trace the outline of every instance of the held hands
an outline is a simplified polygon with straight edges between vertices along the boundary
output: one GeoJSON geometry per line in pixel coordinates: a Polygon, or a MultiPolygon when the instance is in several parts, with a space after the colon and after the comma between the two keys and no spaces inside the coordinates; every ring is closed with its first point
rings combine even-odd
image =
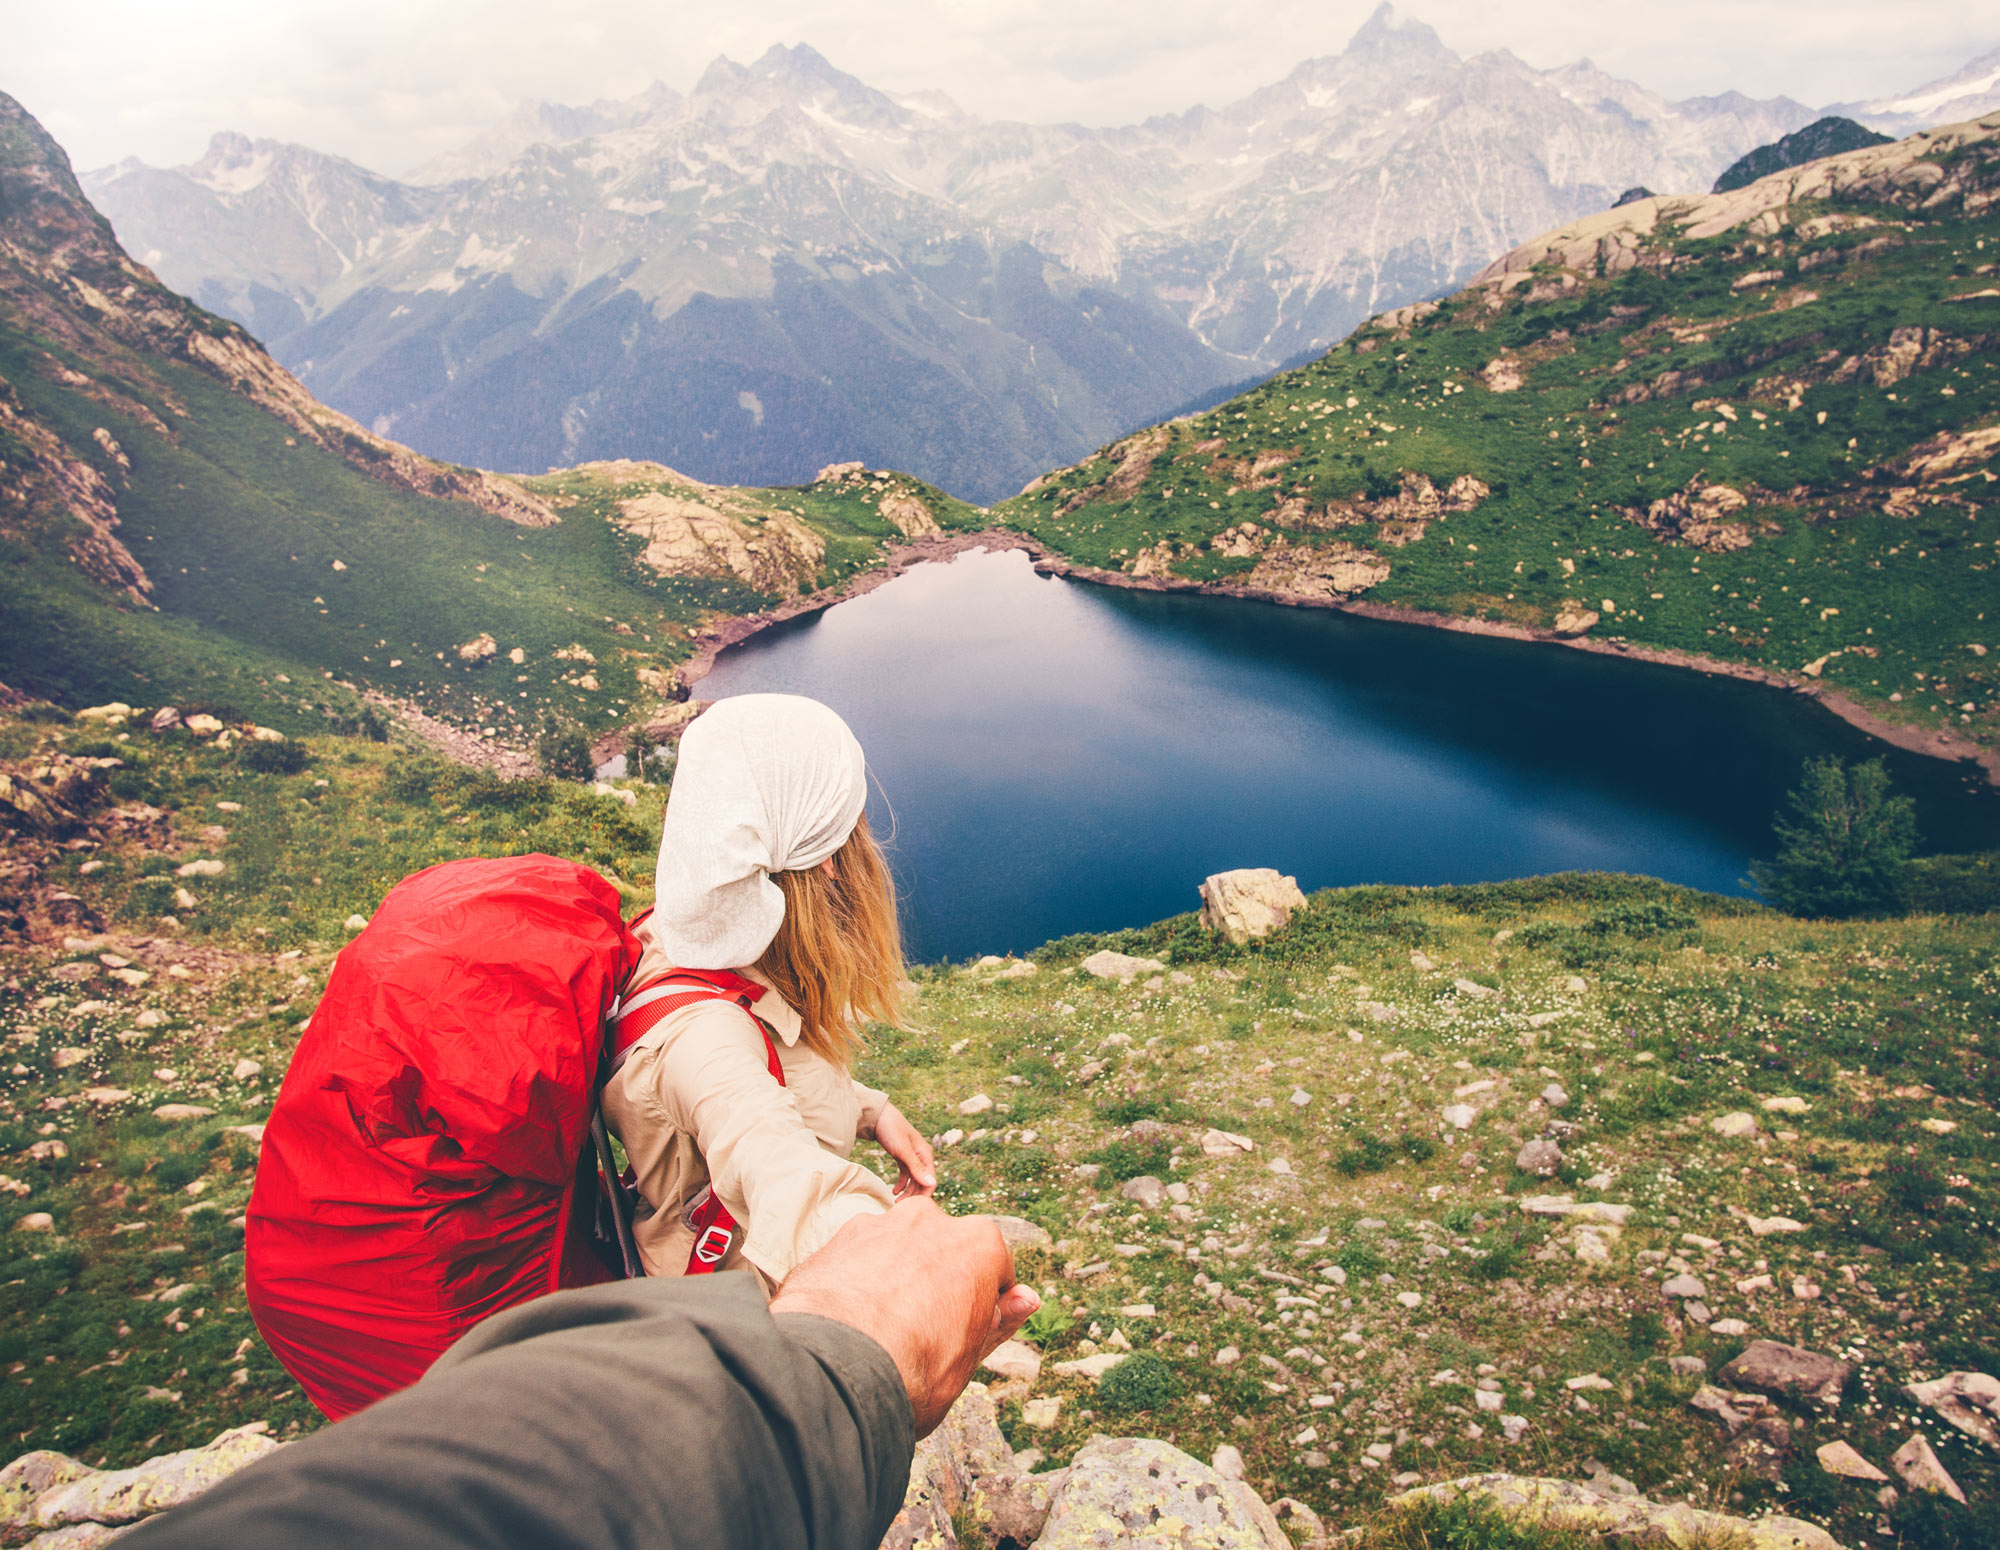
{"type": "Polygon", "coordinates": [[[894,1360],[905,1381],[919,1438],[937,1427],[984,1356],[1019,1329],[1041,1304],[1033,1289],[1015,1284],[1011,1255],[994,1221],[981,1217],[951,1218],[929,1199],[908,1198],[887,1213],[860,1216],[847,1223],[824,1248],[796,1268],[776,1292],[771,1313],[811,1313],[845,1323],[874,1339],[894,1360]]]}
{"type": "Polygon", "coordinates": [[[894,1104],[886,1104],[876,1122],[875,1139],[899,1164],[899,1174],[894,1193],[898,1200],[931,1195],[937,1184],[933,1154],[929,1143],[901,1113],[894,1104]]]}

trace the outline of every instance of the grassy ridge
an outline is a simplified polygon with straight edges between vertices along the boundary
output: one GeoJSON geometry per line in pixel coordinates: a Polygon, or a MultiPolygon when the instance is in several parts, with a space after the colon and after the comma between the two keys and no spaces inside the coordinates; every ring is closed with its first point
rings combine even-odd
{"type": "Polygon", "coordinates": [[[2000,723],[1996,643],[1992,474],[1976,456],[1944,483],[1922,484],[1900,462],[1937,436],[1989,425],[2000,411],[2000,302],[1988,277],[2000,252],[2000,217],[1916,219],[1893,207],[1794,208],[1778,239],[1654,237],[1645,267],[1598,279],[1545,272],[1508,292],[1475,289],[1419,316],[1376,321],[1319,360],[1203,414],[1159,429],[1157,450],[1112,476],[1136,437],[998,507],[995,514],[1087,564],[1124,570],[1161,544],[1172,575],[1188,581],[1243,581],[1260,559],[1217,535],[1250,521],[1264,530],[1259,543],[1359,548],[1389,568],[1368,599],[1439,613],[1549,628],[1570,605],[1600,614],[1593,634],[1790,672],[1808,668],[1889,719],[1953,728],[1990,744],[2000,723]],[[1738,493],[1745,547],[1714,553],[1647,526],[1653,504],[1718,484],[1738,493]],[[1413,474],[1443,490],[1462,474],[1483,481],[1491,495],[1409,537],[1408,509],[1389,509],[1413,474]],[[1897,330],[1916,330],[1918,369],[1886,365],[1897,330]],[[1860,226],[1828,231],[1809,222],[1828,213],[1860,226]]]}

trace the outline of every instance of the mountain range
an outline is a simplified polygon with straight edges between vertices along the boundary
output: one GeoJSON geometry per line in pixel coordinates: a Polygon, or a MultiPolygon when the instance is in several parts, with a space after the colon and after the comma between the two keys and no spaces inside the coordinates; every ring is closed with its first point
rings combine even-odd
{"type": "MultiPolygon", "coordinates": [[[[836,69],[808,46],[774,48],[749,67],[719,59],[685,96],[660,84],[633,99],[572,107],[530,103],[482,137],[399,181],[304,147],[219,134],[198,163],[164,170],[129,161],[85,175],[84,186],[130,250],[178,289],[251,328],[322,400],[431,455],[515,472],[615,455],[656,458],[713,482],[795,483],[841,458],[909,469],[965,497],[989,502],[1106,439],[1320,351],[1370,314],[1449,290],[1530,235],[1610,204],[1624,190],[1699,191],[1738,156],[1815,118],[1802,103],[1730,94],[1672,102],[1585,63],[1538,71],[1505,51],[1464,58],[1384,5],[1338,55],[1311,60],[1241,101],[1108,129],[979,120],[937,94],[885,94],[836,69]]],[[[1881,111],[1920,116],[1937,105],[1921,94],[1881,111]]],[[[1972,69],[1950,103],[1991,87],[1972,69]]]]}

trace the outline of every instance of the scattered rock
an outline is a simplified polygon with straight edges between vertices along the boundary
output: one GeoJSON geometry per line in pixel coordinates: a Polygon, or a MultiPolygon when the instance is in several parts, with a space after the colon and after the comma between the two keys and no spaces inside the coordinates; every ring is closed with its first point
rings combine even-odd
{"type": "Polygon", "coordinates": [[[1294,911],[1307,903],[1295,879],[1268,868],[1245,868],[1210,875],[1198,888],[1203,902],[1201,923],[1237,946],[1283,929],[1294,911]]]}
{"type": "Polygon", "coordinates": [[[1062,1400],[1061,1396],[1052,1395],[1028,1400],[1022,1406],[1023,1423],[1041,1430],[1052,1430],[1058,1423],[1062,1400]]]}
{"type": "Polygon", "coordinates": [[[1410,965],[1420,972],[1427,973],[1434,972],[1438,967],[1437,963],[1426,954],[1419,950],[1412,950],[1409,956],[1410,965]]]}
{"type": "Polygon", "coordinates": [[[1008,1248],[1017,1256],[1026,1251],[1053,1249],[1053,1240],[1048,1231],[1034,1223],[1016,1216],[993,1214],[990,1219],[996,1223],[1008,1248]]]}
{"type": "Polygon", "coordinates": [[[990,1353],[980,1365],[1002,1378],[1022,1380],[1032,1384],[1039,1376],[1043,1358],[1034,1347],[1022,1341],[1011,1339],[1003,1342],[990,1353]]]}
{"type": "Polygon", "coordinates": [[[1853,1370],[1850,1363],[1796,1346],[1769,1340],[1757,1340],[1720,1370],[1718,1376],[1735,1385],[1765,1393],[1782,1394],[1827,1410],[1838,1408],[1845,1382],[1853,1370]]]}
{"type": "Polygon", "coordinates": [[[1915,1433],[1890,1457],[1891,1466],[1907,1488],[1946,1495],[1962,1504],[1967,1500],[1965,1494],[1945,1469],[1921,1433],[1915,1433]]]}
{"type": "Polygon", "coordinates": [[[1781,1216],[1762,1218],[1731,1208],[1733,1212],[1741,1218],[1754,1236],[1760,1237],[1781,1234],[1803,1232],[1807,1230],[1806,1224],[1781,1216]]]}
{"type": "Polygon", "coordinates": [[[52,1215],[46,1212],[30,1212],[17,1219],[13,1230],[27,1232],[54,1232],[54,1221],[52,1215]]]}
{"type": "Polygon", "coordinates": [[[1140,973],[1164,972],[1166,965],[1156,959],[1143,959],[1104,950],[1087,956],[1080,965],[1087,973],[1098,978],[1117,979],[1122,983],[1129,983],[1134,976],[1140,973]]]}
{"type": "Polygon", "coordinates": [[[1233,1157],[1253,1151],[1255,1144],[1249,1137],[1212,1128],[1203,1134],[1200,1143],[1203,1155],[1213,1158],[1233,1157]]]}
{"type": "Polygon", "coordinates": [[[1575,1218],[1580,1221],[1605,1223],[1620,1228],[1626,1225],[1633,1209],[1630,1205],[1599,1201],[1576,1202],[1570,1195],[1541,1195],[1522,1197],[1518,1208],[1526,1214],[1575,1218]]]}
{"type": "Polygon", "coordinates": [[[1744,1111],[1737,1111],[1718,1117],[1710,1122],[1710,1129],[1718,1135],[1729,1138],[1749,1138],[1758,1135],[1758,1127],[1754,1116],[1744,1111]]]}
{"type": "Polygon", "coordinates": [[[1782,1096],[1763,1100],[1760,1106],[1764,1111],[1794,1115],[1808,1113],[1810,1106],[1805,1099],[1794,1096],[1782,1096]]]}
{"type": "Polygon", "coordinates": [[[232,1079],[239,1081],[248,1081],[261,1075],[263,1069],[262,1062],[246,1058],[238,1061],[232,1069],[232,1079]]]}
{"type": "Polygon", "coordinates": [[[2000,1417],[2000,1381],[1986,1374],[1970,1372],[1953,1372],[1935,1380],[1908,1385],[1906,1392],[1920,1404],[1929,1408],[1956,1428],[1976,1438],[1989,1447],[2000,1450],[2000,1428],[1994,1424],[2000,1417]]]}
{"type": "Polygon", "coordinates": [[[1564,1158],[1561,1148],[1555,1141],[1543,1138],[1532,1140],[1522,1147],[1516,1158],[1516,1167],[1523,1172],[1543,1177],[1552,1176],[1561,1168],[1564,1158]]]}
{"type": "Polygon", "coordinates": [[[1551,1083],[1544,1088],[1540,1096],[1543,1103],[1552,1109],[1562,1109],[1569,1101],[1569,1095],[1559,1083],[1551,1083]]]}
{"type": "Polygon", "coordinates": [[[1444,1107],[1441,1111],[1441,1117],[1454,1128],[1462,1130],[1470,1128],[1477,1118],[1478,1111],[1471,1105],[1463,1104],[1455,1104],[1444,1107]]]}
{"type": "Polygon", "coordinates": [[[1706,1296],[1706,1290],[1702,1282],[1692,1275],[1683,1273],[1676,1275],[1662,1284],[1661,1291],[1664,1296],[1683,1299],[1691,1298],[1698,1299],[1706,1296]]]}
{"type": "Polygon", "coordinates": [[[198,859],[183,864],[176,868],[174,875],[181,878],[210,877],[223,875],[226,870],[226,863],[215,859],[198,859]]]}
{"type": "Polygon", "coordinates": [[[1545,1478],[1497,1474],[1467,1477],[1421,1488],[1389,1499],[1388,1507],[1406,1506],[1426,1499],[1447,1502],[1464,1496],[1482,1500],[1521,1525],[1579,1529],[1615,1544],[1730,1544],[1746,1550],[1840,1550],[1839,1543],[1816,1525],[1777,1515],[1748,1520],[1707,1512],[1681,1504],[1658,1504],[1638,1495],[1606,1494],[1601,1488],[1545,1478]]]}
{"type": "Polygon", "coordinates": [[[957,1112],[963,1115],[971,1116],[987,1112],[993,1108],[993,1100],[985,1093],[978,1093],[957,1104],[957,1112]]]}
{"type": "Polygon", "coordinates": [[[1094,1438],[1077,1453],[1060,1488],[1054,1494],[1037,1550],[1093,1550],[1122,1543],[1170,1550],[1285,1550],[1291,1542],[1266,1506],[1243,1482],[1227,1478],[1165,1442],[1133,1438],[1094,1438]]]}
{"type": "Polygon", "coordinates": [[[1125,1360],[1126,1353],[1118,1351],[1107,1351],[1057,1363],[1050,1370],[1059,1374],[1082,1377],[1094,1380],[1098,1379],[1125,1360]]]}
{"type": "Polygon", "coordinates": [[[1677,1355],[1668,1358],[1667,1364],[1670,1371],[1679,1376],[1696,1376],[1706,1372],[1707,1364],[1701,1357],[1690,1355],[1677,1355]]]}
{"type": "Polygon", "coordinates": [[[1225,1480],[1241,1481],[1244,1477],[1244,1461],[1239,1450],[1232,1445],[1225,1443],[1217,1447],[1212,1457],[1211,1466],[1219,1476],[1225,1480]]]}
{"type": "Polygon", "coordinates": [[[1816,1448],[1816,1456],[1822,1470],[1833,1475],[1885,1484],[1890,1477],[1869,1462],[1844,1440],[1834,1440],[1816,1448]]]}
{"type": "Polygon", "coordinates": [[[1166,1187],[1159,1178],[1149,1175],[1141,1175],[1128,1181],[1119,1191],[1120,1197],[1138,1204],[1149,1210],[1156,1209],[1167,1201],[1166,1187]]]}
{"type": "Polygon", "coordinates": [[[204,1106],[181,1103],[168,1103],[157,1107],[152,1111],[154,1118],[167,1122],[181,1122],[212,1117],[216,1111],[204,1106]]]}
{"type": "Polygon", "coordinates": [[[365,929],[368,924],[368,917],[355,913],[348,916],[344,922],[344,929],[350,934],[356,934],[365,929]]]}

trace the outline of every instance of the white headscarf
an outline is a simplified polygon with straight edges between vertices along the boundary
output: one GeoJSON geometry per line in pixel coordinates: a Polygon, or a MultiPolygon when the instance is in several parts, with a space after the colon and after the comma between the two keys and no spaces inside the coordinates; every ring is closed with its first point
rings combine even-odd
{"type": "Polygon", "coordinates": [[[807,697],[756,693],[721,700],[691,723],[683,736],[665,818],[657,872],[653,925],[660,948],[670,962],[683,968],[728,969],[754,964],[773,940],[785,914],[784,895],[768,874],[812,868],[833,855],[852,833],[866,803],[864,751],[846,724],[832,709],[807,697]]]}

